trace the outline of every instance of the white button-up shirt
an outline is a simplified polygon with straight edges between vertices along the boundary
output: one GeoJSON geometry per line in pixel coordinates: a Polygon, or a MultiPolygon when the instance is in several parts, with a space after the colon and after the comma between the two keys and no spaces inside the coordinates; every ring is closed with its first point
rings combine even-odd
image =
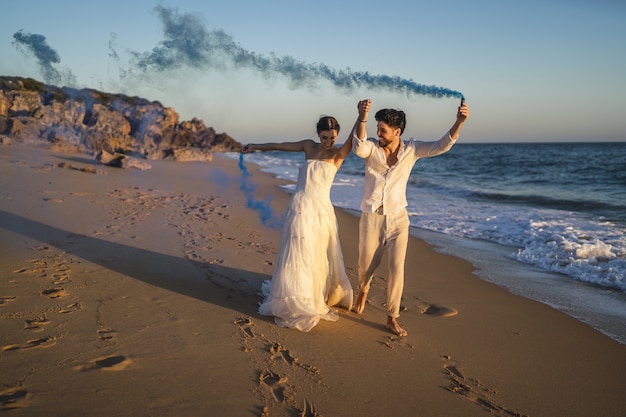
{"type": "Polygon", "coordinates": [[[400,141],[400,146],[397,157],[398,161],[392,166],[388,166],[385,152],[378,144],[378,139],[357,138],[356,129],[353,133],[352,151],[358,156],[365,159],[365,176],[364,193],[360,208],[364,212],[374,213],[382,206],[382,214],[393,214],[407,206],[406,191],[406,186],[415,162],[421,158],[431,157],[445,153],[453,146],[456,140],[451,138],[449,132],[437,141],[426,142],[413,139],[406,141],[400,141]]]}

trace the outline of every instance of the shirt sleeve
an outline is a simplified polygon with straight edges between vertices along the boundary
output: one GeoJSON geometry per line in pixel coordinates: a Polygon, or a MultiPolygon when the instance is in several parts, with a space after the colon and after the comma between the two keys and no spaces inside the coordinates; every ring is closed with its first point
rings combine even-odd
{"type": "Polygon", "coordinates": [[[451,137],[448,131],[439,140],[435,141],[425,142],[427,141],[419,141],[415,139],[411,138],[408,145],[414,148],[416,156],[419,158],[424,158],[436,156],[444,153],[450,150],[457,140],[451,138],[451,137]]]}
{"type": "Polygon", "coordinates": [[[358,138],[356,131],[356,129],[354,129],[352,134],[353,138],[352,143],[352,150],[358,157],[363,158],[367,158],[371,153],[374,145],[371,141],[367,140],[367,133],[364,138],[358,138]]]}

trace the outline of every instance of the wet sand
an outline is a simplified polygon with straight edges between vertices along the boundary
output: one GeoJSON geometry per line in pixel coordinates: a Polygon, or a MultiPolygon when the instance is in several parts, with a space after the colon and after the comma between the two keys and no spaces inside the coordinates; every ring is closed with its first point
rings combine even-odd
{"type": "MultiPolygon", "coordinates": [[[[328,416],[581,416],[625,416],[626,347],[574,319],[543,304],[521,298],[474,276],[474,267],[462,259],[439,253],[420,239],[411,239],[407,261],[407,278],[400,321],[410,334],[398,339],[385,328],[385,268],[375,278],[368,303],[362,316],[341,309],[339,322],[322,322],[308,333],[277,327],[271,318],[256,314],[261,282],[270,278],[281,231],[264,226],[236,185],[241,174],[235,161],[215,157],[211,163],[150,161],[153,169],[142,171],[95,166],[90,157],[6,145],[0,147],[0,408],[17,416],[328,416]]],[[[356,288],[358,217],[337,209],[345,261],[351,281],[356,288]]],[[[281,213],[289,198],[276,180],[248,165],[259,199],[272,195],[272,208],[281,213]]]]}

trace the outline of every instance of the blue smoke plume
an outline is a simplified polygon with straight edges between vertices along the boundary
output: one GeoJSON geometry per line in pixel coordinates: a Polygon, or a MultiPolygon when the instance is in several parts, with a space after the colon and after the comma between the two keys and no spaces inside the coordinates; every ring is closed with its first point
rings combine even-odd
{"type": "Polygon", "coordinates": [[[276,229],[282,227],[282,220],[276,216],[271,206],[272,197],[268,196],[263,200],[256,199],[254,193],[256,186],[250,182],[251,175],[244,163],[244,155],[240,153],[238,165],[241,171],[241,181],[240,188],[244,193],[246,197],[248,207],[258,212],[262,223],[267,226],[276,229]]]}
{"type": "Polygon", "coordinates": [[[53,66],[61,61],[58,53],[52,48],[48,44],[44,35],[25,33],[21,30],[13,34],[14,39],[13,43],[19,50],[21,46],[34,55],[42,72],[44,79],[47,83],[58,84],[61,80],[61,75],[53,66]]]}
{"type": "Polygon", "coordinates": [[[57,51],[48,45],[45,36],[38,34],[25,33],[21,30],[13,34],[14,41],[12,42],[15,47],[25,53],[31,52],[36,59],[45,82],[54,85],[61,86],[61,84],[70,85],[75,85],[75,76],[69,71],[60,71],[53,66],[60,63],[61,59],[57,51]]]}
{"type": "Polygon", "coordinates": [[[273,229],[279,229],[283,226],[282,216],[276,215],[271,205],[272,201],[272,197],[268,196],[261,200],[256,198],[254,194],[256,187],[251,180],[252,175],[248,170],[244,163],[244,155],[240,154],[238,166],[241,172],[241,178],[236,178],[218,169],[213,170],[211,176],[211,180],[215,183],[219,185],[222,189],[229,190],[237,185],[243,193],[246,199],[246,203],[247,207],[257,212],[262,224],[273,229]]]}
{"type": "Polygon", "coordinates": [[[374,75],[366,71],[337,70],[324,64],[312,64],[299,61],[289,56],[263,56],[242,48],[232,37],[220,29],[209,30],[196,15],[188,13],[179,15],[176,10],[159,5],[154,8],[163,25],[164,39],[150,52],[142,53],[132,52],[136,67],[143,71],[167,71],[186,66],[201,70],[213,68],[221,70],[232,68],[247,68],[257,71],[265,77],[282,76],[290,82],[292,88],[313,87],[321,80],[327,81],[339,89],[349,92],[355,88],[383,89],[394,92],[403,93],[407,95],[425,95],[437,98],[448,97],[463,98],[461,92],[442,87],[419,84],[410,79],[405,79],[398,76],[374,75]]]}

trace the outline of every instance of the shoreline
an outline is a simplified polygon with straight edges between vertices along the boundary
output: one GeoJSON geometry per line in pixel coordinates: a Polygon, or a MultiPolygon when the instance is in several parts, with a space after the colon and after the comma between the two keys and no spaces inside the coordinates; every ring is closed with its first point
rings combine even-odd
{"type": "Polygon", "coordinates": [[[451,236],[423,229],[412,227],[411,232],[416,238],[421,239],[434,246],[440,252],[465,259],[473,264],[477,269],[474,273],[483,280],[493,283],[519,296],[535,301],[543,303],[588,325],[621,344],[626,346],[626,301],[622,292],[577,281],[570,277],[541,269],[533,265],[523,263],[517,260],[508,258],[510,251],[518,249],[496,243],[451,236]]]}
{"type": "MultiPolygon", "coordinates": [[[[337,323],[320,322],[309,334],[276,326],[272,319],[256,314],[261,281],[270,278],[281,231],[263,226],[236,185],[240,178],[237,162],[215,157],[211,163],[151,162],[152,170],[140,171],[103,167],[104,174],[93,174],[57,167],[57,162],[94,166],[88,157],[0,145],[0,295],[2,383],[0,409],[17,415],[84,416],[114,415],[193,416],[214,412],[224,416],[351,415],[446,416],[472,417],[480,415],[559,416],[620,415],[626,406],[623,393],[626,347],[573,318],[550,307],[516,295],[473,274],[476,268],[468,261],[442,253],[425,241],[412,236],[408,247],[407,276],[400,322],[409,330],[408,338],[398,338],[385,329],[384,268],[375,278],[366,309],[361,316],[341,309],[337,323]]],[[[349,278],[356,285],[358,218],[338,208],[337,212],[342,248],[349,278]]],[[[282,182],[249,165],[258,198],[272,197],[270,206],[282,213],[290,195],[278,187],[282,182]]]]}
{"type": "MultiPolygon", "coordinates": [[[[623,345],[626,345],[626,300],[624,293],[611,289],[592,285],[558,273],[544,270],[536,266],[518,261],[509,257],[510,253],[518,248],[488,241],[447,235],[442,233],[411,226],[410,231],[411,236],[424,241],[442,253],[461,258],[471,263],[477,269],[474,273],[483,280],[493,283],[519,296],[543,303],[576,319],[590,326],[623,345]]],[[[295,183],[290,181],[279,179],[253,162],[246,162],[261,170],[264,174],[290,185],[295,183]]],[[[336,210],[343,210],[358,219],[361,211],[336,206],[336,210]]],[[[291,196],[293,191],[279,186],[281,191],[291,196]]],[[[225,160],[234,160],[229,156],[216,156],[225,160]]]]}

